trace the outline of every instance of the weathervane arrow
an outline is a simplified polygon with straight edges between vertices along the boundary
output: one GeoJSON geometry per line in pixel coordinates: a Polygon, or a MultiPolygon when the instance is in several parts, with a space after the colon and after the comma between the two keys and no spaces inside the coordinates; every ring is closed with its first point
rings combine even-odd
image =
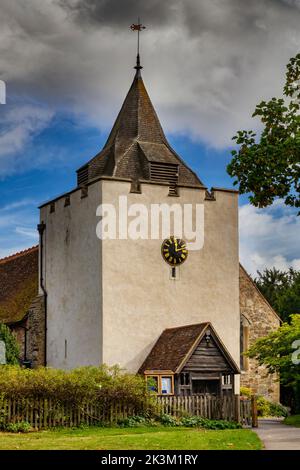
{"type": "Polygon", "coordinates": [[[146,27],[141,24],[135,24],[133,23],[130,27],[131,30],[134,31],[141,31],[142,29],[146,29],[146,27]]]}
{"type": "Polygon", "coordinates": [[[142,67],[140,64],[140,56],[139,52],[140,48],[140,38],[139,36],[141,31],[146,28],[145,26],[141,24],[140,19],[141,18],[138,18],[138,22],[137,24],[133,23],[130,27],[130,28],[132,31],[136,31],[138,32],[137,45],[137,60],[136,65],[134,68],[138,71],[143,68],[142,67]]]}

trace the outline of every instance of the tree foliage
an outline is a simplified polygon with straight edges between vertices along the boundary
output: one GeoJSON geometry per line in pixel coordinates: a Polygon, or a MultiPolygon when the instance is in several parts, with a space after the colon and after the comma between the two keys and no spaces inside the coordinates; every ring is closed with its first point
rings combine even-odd
{"type": "Polygon", "coordinates": [[[256,285],[271,305],[279,315],[283,321],[288,322],[290,314],[300,313],[300,271],[291,268],[287,271],[282,271],[275,268],[270,269],[266,269],[262,272],[258,271],[258,276],[255,280],[256,285]]]}
{"type": "Polygon", "coordinates": [[[239,146],[238,150],[231,151],[233,158],[227,168],[229,175],[235,178],[234,185],[239,184],[239,193],[251,193],[249,200],[254,206],[265,207],[273,203],[276,198],[283,198],[287,206],[300,207],[300,52],[287,63],[286,79],[283,91],[283,98],[273,98],[269,101],[263,101],[257,105],[252,117],[260,117],[263,127],[262,133],[258,139],[254,131],[240,130],[233,138],[239,146]]]}
{"type": "Polygon", "coordinates": [[[6,360],[7,364],[10,364],[15,365],[19,364],[19,359],[20,353],[19,346],[15,337],[7,326],[1,323],[0,324],[0,340],[4,341],[6,348],[6,360]]]}
{"type": "Polygon", "coordinates": [[[271,333],[267,336],[259,339],[252,345],[247,353],[248,356],[257,360],[260,365],[265,365],[270,373],[279,373],[279,376],[281,384],[293,388],[296,403],[295,408],[300,412],[300,323],[300,314],[292,314],[290,323],[283,323],[279,329],[271,333]]]}
{"type": "Polygon", "coordinates": [[[258,339],[250,348],[247,354],[249,357],[257,359],[260,365],[266,365],[270,373],[280,372],[280,381],[285,385],[293,385],[300,380],[300,365],[293,362],[293,356],[298,347],[296,349],[293,345],[295,341],[300,341],[300,315],[298,314],[291,315],[291,324],[285,322],[275,331],[271,332],[268,336],[258,339]]]}

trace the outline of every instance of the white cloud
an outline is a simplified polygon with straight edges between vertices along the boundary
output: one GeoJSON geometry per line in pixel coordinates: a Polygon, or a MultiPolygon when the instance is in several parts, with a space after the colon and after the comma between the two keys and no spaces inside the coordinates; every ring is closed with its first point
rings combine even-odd
{"type": "Polygon", "coordinates": [[[0,207],[0,258],[7,256],[27,248],[38,243],[37,231],[35,229],[37,222],[38,211],[31,210],[37,205],[34,200],[27,198],[22,199],[13,201],[9,204],[0,207]]]}
{"type": "Polygon", "coordinates": [[[10,211],[23,207],[33,206],[37,206],[38,202],[33,199],[29,198],[25,198],[5,205],[2,207],[0,207],[0,214],[6,211],[10,211]]]}
{"type": "MultiPolygon", "coordinates": [[[[167,2],[130,0],[119,1],[115,0],[26,0],[26,10],[18,0],[1,0],[0,37],[0,70],[8,85],[8,99],[11,94],[29,94],[57,111],[68,109],[75,113],[82,124],[89,123],[107,131],[115,118],[132,79],[136,37],[128,28],[138,11],[148,28],[142,33],[142,61],[144,66],[143,77],[167,132],[185,133],[212,146],[223,148],[231,145],[231,137],[238,129],[258,126],[250,117],[256,103],[263,98],[269,98],[280,93],[283,84],[286,62],[299,51],[300,35],[300,19],[299,2],[295,0],[253,0],[246,5],[239,0],[171,0],[167,2]]],[[[18,151],[32,133],[31,126],[26,118],[23,125],[13,127],[4,139],[2,145],[6,153],[18,151]]],[[[41,116],[41,121],[45,126],[50,116],[41,116]]]]}
{"type": "Polygon", "coordinates": [[[15,232],[19,235],[21,235],[29,238],[33,240],[37,243],[38,241],[38,233],[36,229],[34,229],[27,227],[16,227],[15,232]]]}
{"type": "Polygon", "coordinates": [[[291,267],[296,269],[300,269],[300,251],[299,247],[300,231],[300,217],[296,215],[295,211],[286,207],[283,202],[279,200],[272,207],[265,209],[259,209],[247,204],[241,207],[239,211],[240,255],[241,262],[248,271],[250,273],[255,275],[257,270],[274,267],[285,270],[291,267]]]}
{"type": "Polygon", "coordinates": [[[53,112],[49,108],[45,108],[29,105],[23,105],[19,106],[8,106],[8,110],[0,115],[0,176],[13,173],[17,171],[26,169],[34,164],[34,158],[26,161],[23,157],[24,148],[30,143],[32,139],[48,126],[53,116],[53,112]]]}

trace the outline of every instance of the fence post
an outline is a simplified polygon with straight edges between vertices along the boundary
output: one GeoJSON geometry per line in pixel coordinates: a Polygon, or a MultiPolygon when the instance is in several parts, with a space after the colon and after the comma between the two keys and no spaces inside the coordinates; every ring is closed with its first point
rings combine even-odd
{"type": "Polygon", "coordinates": [[[241,419],[240,406],[240,395],[234,395],[234,413],[235,421],[238,423],[240,423],[241,419]]]}
{"type": "Polygon", "coordinates": [[[254,394],[251,399],[251,408],[252,422],[252,426],[253,428],[257,428],[258,426],[257,406],[257,398],[254,394]]]}

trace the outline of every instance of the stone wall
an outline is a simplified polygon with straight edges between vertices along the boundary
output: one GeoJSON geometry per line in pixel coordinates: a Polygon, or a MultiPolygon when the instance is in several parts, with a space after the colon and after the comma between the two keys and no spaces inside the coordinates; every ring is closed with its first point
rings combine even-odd
{"type": "Polygon", "coordinates": [[[20,360],[24,360],[25,352],[25,336],[26,320],[23,322],[19,323],[15,325],[10,326],[10,328],[16,339],[19,346],[20,352],[20,357],[19,355],[20,360]]]}
{"type": "Polygon", "coordinates": [[[45,341],[45,318],[44,299],[44,295],[40,295],[35,298],[30,307],[28,315],[27,324],[28,331],[27,336],[27,358],[32,361],[32,367],[35,367],[44,365],[45,341]]]}
{"type": "MultiPolygon", "coordinates": [[[[276,313],[269,304],[257,288],[247,273],[241,265],[240,268],[240,312],[248,322],[249,347],[259,338],[266,336],[272,331],[276,330],[280,325],[280,320],[276,313]]],[[[256,394],[262,395],[273,401],[279,402],[279,382],[276,381],[276,376],[268,374],[266,368],[258,365],[256,360],[249,359],[247,370],[242,371],[241,376],[241,386],[248,387],[256,394]]]]}

